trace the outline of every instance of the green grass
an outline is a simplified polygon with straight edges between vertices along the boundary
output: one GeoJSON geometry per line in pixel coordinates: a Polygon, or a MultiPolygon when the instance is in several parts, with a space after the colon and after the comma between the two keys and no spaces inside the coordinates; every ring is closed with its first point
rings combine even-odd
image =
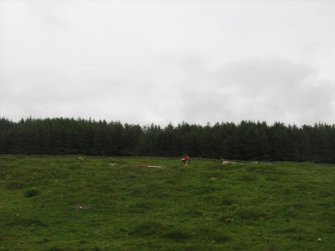
{"type": "Polygon", "coordinates": [[[335,250],[335,165],[304,163],[239,163],[223,165],[217,160],[194,159],[190,165],[184,167],[178,159],[160,158],[109,158],[68,156],[64,157],[43,157],[1,156],[0,161],[0,250],[137,250],[197,250],[201,251],[230,250],[335,250]],[[162,166],[162,168],[145,168],[146,165],[162,166]]]}

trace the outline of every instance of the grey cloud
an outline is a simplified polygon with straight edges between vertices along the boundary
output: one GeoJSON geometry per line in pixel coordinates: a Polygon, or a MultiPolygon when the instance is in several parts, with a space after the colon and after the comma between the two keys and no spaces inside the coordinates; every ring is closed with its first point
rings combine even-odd
{"type": "Polygon", "coordinates": [[[183,106],[183,116],[188,119],[194,121],[210,122],[221,121],[233,121],[237,122],[244,119],[259,120],[263,120],[271,122],[280,121],[293,124],[294,123],[302,124],[323,121],[332,122],[335,114],[332,104],[334,97],[334,84],[323,82],[316,78],[317,74],[317,70],[311,66],[283,59],[269,58],[267,59],[250,59],[221,66],[215,71],[211,72],[203,70],[204,79],[210,79],[210,83],[196,86],[190,91],[185,92],[185,96],[183,106]]]}
{"type": "Polygon", "coordinates": [[[247,88],[253,90],[262,91],[263,89],[274,88],[285,89],[289,87],[295,86],[316,72],[311,66],[299,63],[296,63],[286,59],[270,58],[265,59],[248,59],[241,62],[234,62],[225,65],[214,73],[216,79],[222,80],[234,84],[242,85],[247,88]]]}
{"type": "Polygon", "coordinates": [[[68,1],[42,0],[44,1],[38,0],[32,0],[34,1],[24,2],[28,11],[38,25],[42,24],[46,26],[46,28],[50,28],[51,25],[53,29],[54,28],[59,27],[63,29],[68,29],[71,24],[70,17],[69,8],[73,7],[80,8],[76,1],[68,1]]]}
{"type": "Polygon", "coordinates": [[[174,88],[170,88],[167,82],[162,86],[155,84],[152,79],[146,79],[136,80],[136,76],[128,77],[124,76],[114,77],[106,75],[96,76],[90,72],[79,74],[70,74],[66,72],[58,72],[45,70],[34,72],[20,72],[20,74],[14,71],[1,75],[0,96],[0,111],[3,116],[10,116],[18,119],[25,114],[38,117],[60,116],[79,117],[111,118],[132,123],[151,123],[155,121],[161,123],[167,123],[173,120],[176,114],[176,110],[171,108],[171,102],[178,104],[174,95],[179,93],[174,88]]]}
{"type": "Polygon", "coordinates": [[[55,116],[94,117],[138,123],[177,123],[183,120],[198,123],[215,122],[221,120],[238,122],[243,119],[278,121],[293,123],[312,123],[318,121],[334,122],[334,47],[334,16],[331,11],[335,3],[314,1],[312,5],[300,1],[278,1],[274,6],[272,1],[257,1],[236,3],[232,1],[161,1],[104,1],[56,0],[8,1],[0,0],[0,116],[17,119],[31,115],[38,117],[55,116]]]}

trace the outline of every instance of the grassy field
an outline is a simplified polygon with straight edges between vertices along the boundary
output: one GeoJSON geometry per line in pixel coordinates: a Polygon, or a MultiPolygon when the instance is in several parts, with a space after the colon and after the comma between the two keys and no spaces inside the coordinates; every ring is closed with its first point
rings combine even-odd
{"type": "Polygon", "coordinates": [[[1,156],[0,161],[0,250],[156,250],[197,250],[201,251],[230,250],[335,250],[335,165],[304,163],[236,163],[222,165],[222,161],[212,160],[194,159],[190,165],[184,167],[178,159],[158,158],[140,158],[80,157],[76,156],[60,157],[37,157],[1,156]],[[162,167],[146,167],[150,165],[162,167]]]}

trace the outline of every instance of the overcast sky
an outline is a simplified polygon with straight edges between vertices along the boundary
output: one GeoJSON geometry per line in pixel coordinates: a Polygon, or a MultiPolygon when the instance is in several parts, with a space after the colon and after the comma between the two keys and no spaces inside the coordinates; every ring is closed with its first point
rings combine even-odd
{"type": "Polygon", "coordinates": [[[163,0],[112,1],[94,0],[0,0],[0,116],[15,120],[31,116],[35,118],[64,117],[103,119],[140,124],[154,123],[164,125],[170,122],[176,124],[182,121],[201,124],[225,121],[238,123],[242,120],[266,121],[270,124],[279,121],[289,124],[313,124],[317,122],[335,123],[335,0],[303,0],[299,1],[273,0],[260,1],[252,0],[219,1],[163,0]]]}

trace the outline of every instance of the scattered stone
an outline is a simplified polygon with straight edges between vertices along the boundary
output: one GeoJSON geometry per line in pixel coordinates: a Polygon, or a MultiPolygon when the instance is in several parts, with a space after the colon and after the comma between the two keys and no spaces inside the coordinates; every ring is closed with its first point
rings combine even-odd
{"type": "Polygon", "coordinates": [[[148,168],[148,165],[144,164],[141,164],[134,166],[139,169],[144,170],[148,168]]]}
{"type": "Polygon", "coordinates": [[[86,211],[91,209],[91,206],[89,205],[77,205],[75,208],[76,211],[86,211]]]}
{"type": "Polygon", "coordinates": [[[145,169],[152,168],[160,168],[158,169],[162,168],[162,166],[158,166],[146,164],[138,164],[140,165],[135,165],[135,167],[136,167],[143,170],[145,169]]]}
{"type": "Polygon", "coordinates": [[[234,222],[234,218],[227,218],[224,220],[228,223],[233,223],[234,222]]]}
{"type": "Polygon", "coordinates": [[[231,161],[225,160],[223,160],[222,163],[222,165],[230,164],[234,164],[236,163],[231,161]]]}

